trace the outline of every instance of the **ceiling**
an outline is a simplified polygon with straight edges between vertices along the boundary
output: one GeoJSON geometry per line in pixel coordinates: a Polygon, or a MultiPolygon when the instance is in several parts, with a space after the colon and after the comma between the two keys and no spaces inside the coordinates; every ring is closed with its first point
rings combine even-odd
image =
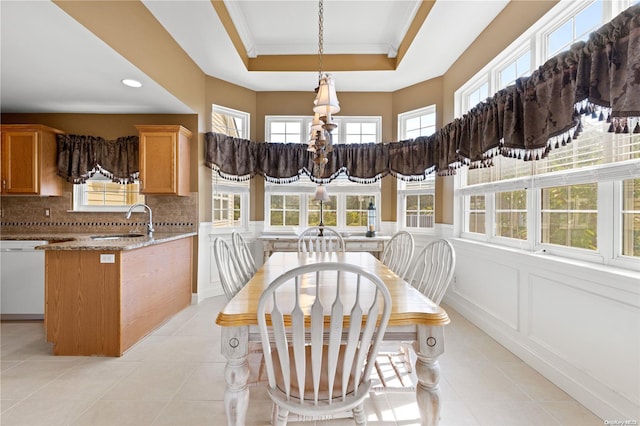
{"type": "MultiPolygon", "coordinates": [[[[3,112],[84,113],[193,113],[188,107],[53,3],[48,1],[4,1],[0,1],[0,107],[3,112]],[[144,82],[141,89],[128,88],[119,82],[124,78],[134,78],[144,82]]],[[[393,91],[442,75],[507,4],[509,0],[438,0],[432,3],[412,0],[324,0],[324,64],[344,65],[346,70],[335,71],[324,66],[324,71],[333,71],[337,91],[393,91]],[[371,65],[367,59],[373,59],[384,66],[371,65]],[[345,55],[335,62],[331,61],[333,55],[345,55]]],[[[142,0],[143,4],[205,74],[258,91],[311,91],[318,81],[318,2],[310,0],[227,0],[223,2],[176,0],[172,1],[142,0]],[[287,67],[293,55],[309,55],[301,71],[273,70],[269,66],[287,67]]]]}

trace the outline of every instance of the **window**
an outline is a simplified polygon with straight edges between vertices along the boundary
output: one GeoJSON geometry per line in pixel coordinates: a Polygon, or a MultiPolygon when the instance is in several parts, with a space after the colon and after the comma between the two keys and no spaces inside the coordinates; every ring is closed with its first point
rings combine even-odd
{"type": "Polygon", "coordinates": [[[621,254],[624,256],[631,256],[640,257],[640,178],[628,179],[622,182],[622,247],[621,254]]]}
{"type": "MultiPolygon", "coordinates": [[[[462,221],[459,231],[462,237],[533,250],[543,249],[552,254],[640,270],[640,135],[632,133],[638,119],[627,118],[628,133],[610,133],[607,122],[582,116],[583,130],[578,138],[569,140],[557,137],[548,156],[543,160],[525,161],[497,156],[493,159],[494,167],[460,170],[456,192],[462,221]]],[[[488,81],[488,93],[493,93],[543,63],[551,56],[569,48],[572,43],[585,39],[591,32],[632,3],[625,0],[614,2],[593,1],[562,2],[456,92],[456,114],[460,116],[482,98],[488,81]]]]}
{"type": "MultiPolygon", "coordinates": [[[[458,189],[458,194],[463,196],[464,222],[463,235],[494,241],[495,237],[526,242],[526,246],[580,259],[617,263],[617,253],[624,257],[635,257],[640,268],[640,254],[638,250],[638,206],[640,202],[637,178],[628,179],[629,174],[637,175],[640,167],[640,134],[615,134],[607,132],[608,124],[583,118],[584,132],[568,145],[552,150],[545,160],[527,162],[498,157],[491,168],[467,170],[465,186],[458,189]],[[614,187],[620,188],[619,204],[609,197],[614,187]],[[493,229],[488,225],[482,228],[481,218],[493,217],[493,229]],[[485,204],[478,202],[478,197],[492,196],[493,202],[485,204]],[[584,252],[591,252],[593,257],[584,258],[584,252]],[[614,225],[619,221],[614,217],[619,217],[620,227],[614,225]]],[[[520,247],[524,245],[512,243],[520,247]]]]}
{"type": "Polygon", "coordinates": [[[562,51],[569,49],[570,45],[579,40],[586,40],[589,34],[600,26],[603,22],[603,6],[601,0],[596,0],[574,15],[562,23],[555,29],[546,36],[546,57],[549,58],[562,51]]]}
{"type": "MultiPolygon", "coordinates": [[[[420,231],[433,230],[435,221],[435,174],[431,174],[423,181],[411,182],[398,181],[398,213],[401,228],[420,231]]],[[[399,140],[412,139],[421,136],[428,136],[436,132],[436,105],[426,107],[404,113],[398,115],[399,140]]]]}
{"type": "Polygon", "coordinates": [[[346,227],[366,227],[368,219],[368,207],[372,197],[357,195],[345,195],[346,211],[346,227]]]}
{"type": "Polygon", "coordinates": [[[501,89],[515,83],[516,79],[530,74],[532,70],[531,63],[531,50],[526,50],[526,51],[502,67],[498,72],[499,77],[498,88],[501,89]]]}
{"type": "Polygon", "coordinates": [[[488,98],[489,94],[489,85],[487,82],[483,82],[476,88],[472,90],[466,94],[466,109],[464,110],[469,110],[474,107],[481,102],[488,98]]]}
{"type": "Polygon", "coordinates": [[[269,141],[277,143],[300,143],[302,135],[303,121],[292,121],[272,122],[271,135],[269,141]]]}
{"type": "Polygon", "coordinates": [[[591,250],[596,250],[598,246],[597,241],[597,183],[547,188],[542,188],[541,223],[541,242],[545,243],[591,250]]]}
{"type": "Polygon", "coordinates": [[[270,198],[270,226],[296,226],[300,225],[301,199],[301,195],[276,194],[272,194],[270,198]]]}
{"type": "MultiPolygon", "coordinates": [[[[217,228],[248,228],[249,202],[249,179],[237,181],[229,180],[220,177],[217,170],[212,170],[212,227],[217,228]]],[[[249,126],[249,114],[247,113],[216,105],[212,105],[212,131],[226,134],[230,136],[247,139],[249,126]]]]}
{"type": "MultiPolygon", "coordinates": [[[[379,142],[381,139],[381,117],[355,116],[335,116],[331,118],[338,127],[332,133],[333,139],[333,143],[360,143],[379,142]]],[[[313,116],[265,116],[265,134],[268,135],[268,141],[272,143],[304,143],[308,142],[310,136],[310,132],[313,116]]]]}
{"type": "MultiPolygon", "coordinates": [[[[314,199],[316,184],[304,179],[293,184],[266,184],[266,198],[268,202],[265,213],[266,229],[274,231],[298,231],[310,226],[317,226],[320,222],[320,202],[314,199]]],[[[323,224],[341,230],[353,232],[365,232],[367,223],[367,212],[370,201],[378,206],[379,194],[379,187],[375,186],[363,190],[364,194],[354,194],[353,184],[341,185],[337,180],[328,185],[330,201],[323,202],[323,224]]],[[[354,184],[365,187],[370,185],[354,184]]]]}
{"type": "Polygon", "coordinates": [[[465,210],[466,225],[465,227],[467,232],[482,234],[485,234],[485,218],[486,214],[485,199],[485,195],[472,195],[467,198],[467,206],[465,210]]]}
{"type": "MultiPolygon", "coordinates": [[[[337,227],[337,198],[334,194],[329,196],[329,201],[323,202],[322,211],[322,221],[325,226],[337,227]]],[[[321,222],[320,218],[321,210],[319,201],[314,200],[313,195],[308,197],[308,209],[307,222],[308,226],[318,226],[321,222]]]]}
{"type": "Polygon", "coordinates": [[[375,142],[379,141],[377,131],[377,123],[373,122],[368,122],[357,121],[353,122],[346,122],[344,143],[362,143],[375,142]]]}
{"type": "Polygon", "coordinates": [[[501,237],[513,238],[523,240],[527,240],[527,218],[526,199],[527,197],[526,190],[515,190],[517,191],[497,192],[495,195],[495,235],[501,237]]]}
{"type": "MultiPolygon", "coordinates": [[[[314,200],[316,185],[304,176],[297,183],[285,184],[265,183],[265,226],[267,230],[292,232],[301,230],[309,226],[317,226],[320,222],[320,202],[314,200]]],[[[347,231],[365,232],[367,223],[367,207],[372,200],[377,207],[380,197],[380,183],[362,184],[351,182],[345,175],[341,175],[326,186],[331,199],[322,205],[323,225],[347,231]]],[[[367,143],[381,141],[381,117],[369,117],[339,116],[332,119],[338,126],[333,133],[333,143],[367,143]]],[[[308,143],[313,116],[267,116],[265,120],[265,132],[270,143],[308,143]]]]}
{"type": "Polygon", "coordinates": [[[420,136],[428,136],[434,134],[436,130],[436,107],[434,105],[428,107],[415,110],[404,113],[398,115],[398,120],[399,132],[398,136],[399,140],[413,139],[420,136]]]}
{"type": "Polygon", "coordinates": [[[211,132],[220,133],[230,136],[242,138],[248,138],[248,133],[249,115],[243,112],[220,106],[214,104],[212,107],[212,119],[211,132]]]}
{"type": "Polygon", "coordinates": [[[145,202],[145,197],[139,193],[139,183],[122,184],[112,181],[98,172],[83,184],[75,184],[73,194],[73,211],[127,211],[131,205],[145,202]]]}

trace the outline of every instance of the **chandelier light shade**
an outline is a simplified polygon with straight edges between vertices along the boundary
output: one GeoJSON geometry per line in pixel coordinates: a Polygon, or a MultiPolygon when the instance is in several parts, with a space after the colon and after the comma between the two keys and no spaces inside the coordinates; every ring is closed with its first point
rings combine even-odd
{"type": "Polygon", "coordinates": [[[327,122],[331,122],[331,114],[335,114],[340,111],[340,107],[335,87],[335,84],[330,74],[324,74],[319,83],[318,93],[314,102],[315,106],[313,107],[313,111],[327,117],[327,122]]]}
{"type": "Polygon", "coordinates": [[[315,197],[314,195],[314,201],[319,201],[326,202],[330,200],[329,194],[324,185],[321,184],[316,187],[315,197]]]}

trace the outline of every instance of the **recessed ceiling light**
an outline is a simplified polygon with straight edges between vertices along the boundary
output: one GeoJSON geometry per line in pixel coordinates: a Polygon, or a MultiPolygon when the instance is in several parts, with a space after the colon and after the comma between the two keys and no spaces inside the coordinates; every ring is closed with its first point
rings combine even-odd
{"type": "Polygon", "coordinates": [[[139,88],[142,87],[142,83],[136,80],[132,79],[123,79],[122,82],[124,85],[135,88],[139,88]]]}

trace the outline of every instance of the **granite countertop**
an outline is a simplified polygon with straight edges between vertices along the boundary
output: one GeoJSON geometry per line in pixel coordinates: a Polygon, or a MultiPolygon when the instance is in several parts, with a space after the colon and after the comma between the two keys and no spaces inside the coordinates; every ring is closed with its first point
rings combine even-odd
{"type": "Polygon", "coordinates": [[[140,236],[140,234],[130,235],[126,233],[111,233],[105,232],[103,233],[44,234],[2,234],[2,240],[40,241],[41,240],[48,241],[48,244],[36,247],[36,249],[45,250],[105,250],[120,251],[131,250],[157,244],[168,242],[174,240],[195,236],[197,232],[184,232],[178,233],[156,232],[151,237],[145,234],[140,236]]]}

